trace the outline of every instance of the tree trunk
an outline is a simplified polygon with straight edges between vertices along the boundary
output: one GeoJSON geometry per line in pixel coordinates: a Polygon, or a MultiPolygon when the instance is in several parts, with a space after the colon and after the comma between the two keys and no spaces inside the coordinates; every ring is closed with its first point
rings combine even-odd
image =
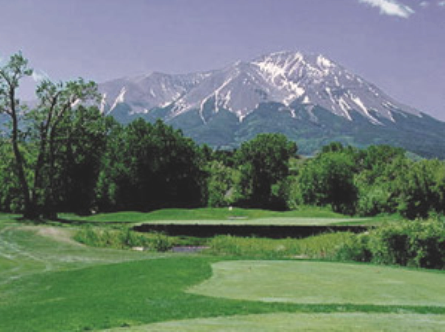
{"type": "Polygon", "coordinates": [[[18,141],[18,123],[16,110],[15,103],[15,96],[14,91],[10,92],[11,111],[12,125],[13,123],[12,132],[12,145],[17,167],[18,176],[24,200],[25,207],[24,208],[24,217],[26,218],[30,217],[35,218],[33,209],[35,210],[33,206],[32,199],[30,196],[29,188],[24,169],[24,164],[23,157],[20,151],[18,141]]]}

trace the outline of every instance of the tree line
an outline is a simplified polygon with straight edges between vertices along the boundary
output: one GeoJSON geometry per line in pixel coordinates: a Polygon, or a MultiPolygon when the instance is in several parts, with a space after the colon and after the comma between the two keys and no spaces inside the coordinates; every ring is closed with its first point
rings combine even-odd
{"type": "Polygon", "coordinates": [[[297,145],[280,134],[261,134],[232,151],[215,151],[205,145],[200,146],[160,120],[152,124],[139,119],[125,126],[102,114],[97,106],[100,96],[95,83],[80,79],[68,82],[54,83],[48,80],[40,82],[36,91],[38,102],[34,108],[28,109],[16,95],[23,78],[33,74],[26,59],[19,53],[12,56],[6,64],[0,67],[0,116],[3,120],[0,142],[0,210],[21,213],[27,218],[56,217],[58,212],[73,212],[82,214],[126,210],[149,211],[162,208],[177,207],[187,208],[208,206],[218,207],[231,205],[279,210],[294,209],[301,205],[329,206],[336,212],[368,216],[383,213],[399,213],[410,219],[427,217],[432,214],[443,214],[445,206],[445,163],[438,160],[413,160],[401,149],[388,146],[372,146],[362,150],[336,143],[326,146],[313,158],[304,158],[297,155],[297,145]]]}

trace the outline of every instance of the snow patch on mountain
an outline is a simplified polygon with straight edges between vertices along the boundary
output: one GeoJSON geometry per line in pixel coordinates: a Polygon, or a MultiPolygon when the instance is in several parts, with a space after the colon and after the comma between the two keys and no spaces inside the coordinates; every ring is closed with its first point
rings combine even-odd
{"type": "Polygon", "coordinates": [[[395,122],[394,114],[421,114],[416,110],[397,102],[375,86],[358,76],[353,74],[338,64],[322,55],[283,51],[261,56],[249,62],[238,61],[222,69],[200,73],[173,75],[158,73],[108,82],[99,86],[104,95],[101,104],[101,111],[109,113],[116,109],[118,104],[125,103],[131,107],[133,113],[146,113],[146,110],[169,107],[169,112],[165,119],[171,119],[190,111],[197,111],[204,124],[207,117],[203,115],[205,107],[211,107],[211,112],[216,113],[223,109],[233,113],[242,122],[246,116],[255,111],[261,103],[276,102],[288,107],[290,116],[295,116],[294,104],[307,106],[306,110],[311,118],[315,117],[310,106],[319,106],[352,122],[352,111],[358,112],[374,125],[384,125],[383,118],[395,122]],[[111,107],[106,100],[113,100],[111,107]],[[208,102],[213,101],[212,106],[208,102]]]}
{"type": "Polygon", "coordinates": [[[124,103],[125,99],[126,87],[124,86],[119,94],[116,98],[113,104],[110,109],[109,113],[111,113],[116,107],[119,103],[124,103]]]}

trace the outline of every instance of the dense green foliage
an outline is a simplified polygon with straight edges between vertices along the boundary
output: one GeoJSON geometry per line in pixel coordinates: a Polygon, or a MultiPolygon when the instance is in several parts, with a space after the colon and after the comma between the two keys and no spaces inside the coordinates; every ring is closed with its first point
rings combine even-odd
{"type": "Polygon", "coordinates": [[[207,244],[210,248],[204,252],[216,255],[224,255],[255,258],[270,259],[306,258],[319,259],[327,259],[334,260],[338,257],[338,252],[344,243],[349,243],[354,237],[353,233],[341,232],[336,233],[329,233],[310,237],[302,239],[284,239],[248,238],[228,236],[218,236],[210,240],[207,244]]]}
{"type": "Polygon", "coordinates": [[[383,145],[379,146],[372,146],[361,150],[334,143],[324,147],[317,156],[309,160],[300,167],[296,183],[297,188],[295,198],[299,202],[321,206],[332,206],[333,210],[345,213],[367,216],[398,213],[409,219],[426,218],[431,215],[439,215],[445,212],[444,198],[445,194],[445,163],[436,159],[415,161],[409,158],[402,149],[383,145]]]}
{"type": "Polygon", "coordinates": [[[291,157],[295,156],[297,149],[296,143],[290,142],[283,134],[259,134],[257,137],[242,144],[236,155],[237,165],[238,163],[241,176],[239,186],[242,197],[246,204],[252,207],[257,207],[277,209],[286,209],[286,190],[282,188],[286,187],[286,180],[289,173],[289,161],[291,157]]]}
{"type": "Polygon", "coordinates": [[[305,204],[313,204],[321,206],[327,205],[331,205],[334,211],[344,213],[350,213],[354,211],[354,206],[358,192],[353,180],[354,174],[354,162],[350,155],[346,154],[332,152],[324,153],[310,161],[302,170],[298,182],[302,198],[305,204]]]}
{"type": "Polygon", "coordinates": [[[173,240],[161,233],[155,233],[145,234],[134,232],[129,227],[113,228],[95,228],[91,227],[85,227],[81,229],[75,234],[74,239],[79,242],[94,247],[100,247],[120,249],[138,248],[141,250],[147,250],[151,251],[164,252],[172,248],[174,244],[173,240]]]}
{"type": "Polygon", "coordinates": [[[190,139],[183,137],[182,133],[167,126],[160,121],[153,125],[139,119],[125,127],[113,122],[111,126],[105,154],[104,152],[102,167],[97,188],[99,209],[103,211],[118,210],[136,210],[145,211],[168,207],[195,207],[204,205],[206,195],[204,163],[200,149],[190,139]]]}
{"type": "Polygon", "coordinates": [[[234,201],[234,192],[233,192],[235,171],[218,160],[210,161],[207,167],[209,174],[207,188],[208,186],[208,205],[211,207],[220,207],[227,206],[231,205],[234,201]]]}
{"type": "MultiPolygon", "coordinates": [[[[101,120],[103,119],[97,108],[81,106],[97,99],[97,85],[93,82],[85,82],[81,79],[57,84],[45,79],[38,84],[36,92],[38,103],[33,109],[28,109],[17,97],[17,92],[23,79],[33,74],[28,66],[28,62],[20,53],[12,56],[7,63],[0,68],[0,114],[5,114],[9,121],[8,126],[3,133],[5,137],[1,144],[7,144],[8,148],[2,149],[9,158],[1,162],[13,166],[12,176],[16,178],[10,182],[7,187],[0,190],[4,199],[0,200],[4,204],[9,203],[8,209],[20,209],[26,217],[35,218],[41,215],[54,216],[63,201],[68,209],[79,211],[85,209],[89,198],[88,192],[95,184],[95,179],[98,169],[99,152],[105,137],[101,120]],[[72,203],[73,197],[80,198],[72,203]]],[[[0,178],[4,178],[3,173],[0,178]]]]}
{"type": "Polygon", "coordinates": [[[427,221],[419,221],[401,222],[389,224],[371,231],[369,233],[357,235],[350,241],[343,243],[339,251],[338,258],[341,260],[352,260],[385,264],[397,265],[426,268],[445,269],[445,225],[443,221],[431,220],[427,221]]]}

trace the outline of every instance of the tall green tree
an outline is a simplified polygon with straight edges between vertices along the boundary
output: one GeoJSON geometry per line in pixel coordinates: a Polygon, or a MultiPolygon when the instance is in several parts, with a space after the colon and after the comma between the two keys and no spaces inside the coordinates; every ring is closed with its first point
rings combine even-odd
{"type": "Polygon", "coordinates": [[[64,139],[61,135],[63,125],[70,125],[65,119],[84,102],[95,101],[98,97],[96,84],[92,82],[86,82],[81,79],[64,83],[54,83],[48,80],[44,80],[38,85],[36,93],[38,100],[37,106],[32,110],[28,110],[26,106],[21,103],[17,96],[17,92],[23,78],[32,75],[32,70],[28,65],[28,60],[19,53],[11,56],[8,62],[0,68],[0,112],[5,114],[10,118],[11,127],[9,135],[15,161],[15,169],[20,186],[24,204],[23,213],[26,218],[35,218],[41,215],[55,216],[58,195],[54,181],[60,164],[57,158],[60,142],[64,139]],[[32,157],[25,156],[26,150],[22,147],[30,144],[33,148],[32,157]]]}
{"type": "Polygon", "coordinates": [[[233,172],[235,171],[231,168],[226,166],[221,162],[217,160],[213,160],[207,164],[208,174],[207,186],[208,194],[208,206],[213,207],[221,207],[230,205],[232,203],[233,189],[234,183],[233,179],[234,177],[233,172]]]}
{"type": "Polygon", "coordinates": [[[65,118],[60,130],[58,137],[56,155],[59,166],[53,179],[53,187],[55,192],[57,192],[56,209],[60,211],[66,211],[87,214],[95,207],[95,190],[98,177],[100,171],[102,155],[106,145],[107,136],[105,119],[97,107],[89,107],[79,106],[75,112],[69,112],[65,118]]]}
{"type": "Polygon", "coordinates": [[[300,193],[305,204],[321,206],[330,205],[334,211],[342,213],[353,214],[355,210],[355,206],[357,199],[357,189],[354,183],[354,170],[355,164],[351,155],[345,153],[331,152],[326,152],[309,161],[303,168],[298,178],[298,182],[300,193]]]}
{"type": "Polygon", "coordinates": [[[403,149],[383,145],[378,146],[371,146],[364,150],[358,151],[355,158],[356,170],[355,183],[359,192],[359,200],[357,206],[357,212],[361,215],[374,215],[382,213],[394,213],[397,211],[398,201],[400,194],[400,187],[397,182],[400,175],[407,171],[410,163],[403,149]]]}
{"type": "Polygon", "coordinates": [[[422,218],[426,218],[432,213],[444,214],[445,210],[444,204],[445,190],[445,164],[437,160],[423,160],[416,162],[412,162],[407,171],[400,174],[398,181],[398,185],[400,190],[399,203],[398,210],[403,216],[409,219],[422,218]]]}
{"type": "Polygon", "coordinates": [[[105,210],[117,210],[128,209],[144,211],[168,207],[197,207],[205,204],[206,175],[204,171],[205,160],[198,146],[190,139],[183,136],[182,132],[165,125],[161,120],[152,125],[139,118],[124,128],[115,124],[109,137],[107,149],[103,162],[103,166],[97,191],[99,195],[100,209],[105,210]]]}
{"type": "Polygon", "coordinates": [[[236,158],[238,167],[241,173],[240,190],[239,190],[244,197],[245,202],[252,207],[274,208],[283,209],[285,198],[281,199],[273,194],[273,186],[279,185],[283,180],[284,182],[289,174],[289,160],[297,153],[297,147],[295,143],[290,141],[282,134],[259,134],[256,138],[242,144],[240,148],[236,153],[236,158]]]}

